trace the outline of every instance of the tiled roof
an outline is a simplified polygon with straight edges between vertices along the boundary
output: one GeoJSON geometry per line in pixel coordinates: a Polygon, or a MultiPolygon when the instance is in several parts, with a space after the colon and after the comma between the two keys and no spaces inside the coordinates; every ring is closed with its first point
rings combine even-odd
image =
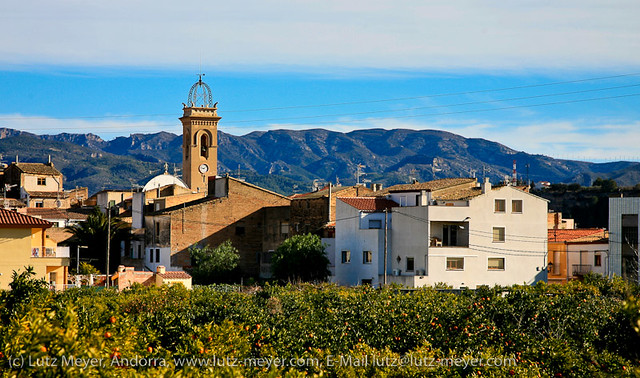
{"type": "Polygon", "coordinates": [[[587,242],[599,240],[606,236],[604,229],[594,228],[587,229],[548,229],[548,242],[575,242],[579,241],[583,242],[587,242]]]}
{"type": "Polygon", "coordinates": [[[26,205],[22,202],[16,199],[12,198],[7,198],[5,199],[0,199],[0,206],[17,207],[25,207],[26,205]]]}
{"type": "Polygon", "coordinates": [[[68,193],[66,193],[62,191],[58,192],[38,191],[27,191],[30,197],[35,198],[57,198],[64,199],[69,197],[68,193]]]}
{"type": "Polygon", "coordinates": [[[33,174],[52,175],[61,175],[61,173],[51,165],[46,164],[42,163],[15,163],[15,166],[20,170],[25,173],[33,174]]]}
{"type": "Polygon", "coordinates": [[[0,209],[0,227],[19,227],[24,226],[42,228],[48,228],[52,226],[50,222],[30,216],[18,213],[17,212],[3,209],[0,209]]]}
{"type": "Polygon", "coordinates": [[[158,275],[165,279],[189,279],[193,278],[187,273],[182,271],[167,271],[164,273],[158,273],[158,275]]]}
{"type": "Polygon", "coordinates": [[[47,230],[47,236],[52,240],[59,244],[73,237],[73,234],[64,228],[57,227],[53,227],[47,230]]]}
{"type": "MultiPolygon", "coordinates": [[[[290,197],[293,199],[310,199],[314,198],[327,197],[329,194],[329,187],[328,185],[317,191],[300,194],[296,194],[290,197]]],[[[332,186],[331,189],[332,195],[339,193],[345,190],[354,188],[354,186],[332,186]]],[[[372,193],[371,189],[364,186],[357,187],[358,193],[365,194],[372,193]]]]}
{"type": "Polygon", "coordinates": [[[26,214],[31,216],[38,217],[44,219],[60,219],[85,220],[89,217],[87,214],[80,213],[69,211],[65,209],[45,208],[26,208],[26,214]]]}
{"type": "Polygon", "coordinates": [[[432,198],[438,200],[447,200],[451,201],[456,200],[464,200],[478,196],[482,194],[481,188],[472,187],[474,188],[454,188],[442,190],[437,192],[432,195],[432,198]]]}
{"type": "Polygon", "coordinates": [[[389,208],[398,206],[397,202],[380,197],[338,197],[338,199],[355,208],[359,210],[366,211],[382,211],[389,208]]]}
{"type": "Polygon", "coordinates": [[[391,192],[414,191],[422,191],[420,190],[432,191],[441,190],[447,188],[465,184],[469,185],[477,183],[475,178],[446,178],[444,179],[439,179],[426,182],[420,182],[412,184],[401,184],[392,186],[384,190],[373,193],[371,194],[377,196],[385,195],[391,192]]]}

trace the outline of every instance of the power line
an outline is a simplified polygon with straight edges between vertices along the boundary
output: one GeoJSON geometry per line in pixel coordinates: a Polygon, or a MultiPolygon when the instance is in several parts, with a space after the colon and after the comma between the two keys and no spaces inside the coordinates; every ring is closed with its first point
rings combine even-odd
{"type": "MultiPolygon", "coordinates": [[[[225,110],[224,113],[240,113],[266,111],[294,109],[338,106],[400,101],[419,99],[443,97],[507,91],[520,89],[535,88],[559,85],[603,80],[627,77],[638,76],[640,73],[630,73],[626,74],[564,81],[508,87],[467,91],[444,93],[429,95],[416,96],[369,100],[320,104],[298,105],[265,108],[225,110]]],[[[169,116],[176,116],[176,113],[153,113],[149,114],[127,114],[95,116],[75,116],[55,117],[55,119],[65,120],[74,119],[106,119],[127,118],[146,117],[169,116]]],[[[23,117],[0,117],[0,120],[19,120],[24,119],[23,117]]],[[[622,86],[609,88],[586,90],[584,92],[612,89],[628,87],[629,86],[622,86]]],[[[44,116],[33,116],[28,119],[43,119],[54,118],[44,116]]],[[[583,92],[578,90],[576,93],[583,92]]]]}
{"type": "MultiPolygon", "coordinates": [[[[412,115],[388,117],[382,117],[374,118],[374,120],[388,120],[438,116],[459,114],[489,112],[514,109],[547,106],[586,102],[640,96],[640,93],[632,93],[630,94],[583,99],[559,101],[554,102],[511,106],[486,109],[476,109],[448,112],[432,113],[412,115]]],[[[300,124],[301,125],[334,124],[335,123],[346,124],[370,121],[373,118],[365,118],[363,119],[320,121],[314,123],[300,124]]],[[[301,119],[306,117],[292,117],[288,118],[278,118],[261,120],[239,121],[225,123],[225,125],[232,125],[249,122],[272,121],[282,120],[301,119]]],[[[132,127],[145,128],[170,127],[178,128],[181,125],[171,124],[155,124],[151,125],[131,125],[132,127]]],[[[91,129],[113,129],[114,125],[104,126],[92,125],[91,129]]],[[[73,130],[78,129],[78,127],[55,127],[55,130],[73,130]]],[[[21,130],[25,131],[46,130],[53,130],[50,128],[30,128],[21,130]]],[[[328,117],[326,115],[316,117],[328,117]]],[[[126,125],[122,125],[124,128],[126,125]]]]}

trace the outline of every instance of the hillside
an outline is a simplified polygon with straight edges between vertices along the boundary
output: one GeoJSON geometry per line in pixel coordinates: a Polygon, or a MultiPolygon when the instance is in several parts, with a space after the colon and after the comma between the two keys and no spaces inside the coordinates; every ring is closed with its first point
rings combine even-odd
{"type": "MultiPolygon", "coordinates": [[[[422,181],[446,177],[488,176],[495,182],[511,175],[513,160],[517,162],[519,178],[527,179],[527,164],[529,179],[535,182],[542,181],[589,184],[597,177],[612,178],[621,186],[632,186],[640,181],[640,164],[631,162],[594,163],[554,159],[543,155],[531,155],[485,139],[469,138],[439,130],[371,129],[342,133],[319,129],[305,130],[279,130],[253,132],[241,137],[219,132],[219,173],[228,172],[245,177],[251,182],[285,194],[293,192],[296,184],[299,191],[308,191],[313,179],[354,184],[357,164],[365,165],[363,179],[390,185],[409,181],[413,178],[422,181]]],[[[143,184],[153,175],[161,172],[164,161],[181,168],[181,136],[165,132],[150,134],[135,134],[106,141],[93,134],[79,134],[37,135],[9,129],[0,129],[0,153],[4,155],[4,164],[13,161],[16,154],[20,154],[20,161],[46,161],[48,154],[66,176],[66,187],[89,186],[91,192],[107,187],[130,187],[135,184],[143,184]]]]}

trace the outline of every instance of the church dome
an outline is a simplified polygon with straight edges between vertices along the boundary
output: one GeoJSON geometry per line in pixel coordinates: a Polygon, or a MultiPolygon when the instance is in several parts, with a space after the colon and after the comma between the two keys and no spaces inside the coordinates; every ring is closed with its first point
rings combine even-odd
{"type": "Polygon", "coordinates": [[[188,189],[187,185],[183,181],[176,177],[172,175],[165,172],[165,173],[159,175],[154,177],[148,182],[146,184],[143,188],[143,192],[145,192],[156,189],[166,186],[171,185],[176,185],[188,189]]]}

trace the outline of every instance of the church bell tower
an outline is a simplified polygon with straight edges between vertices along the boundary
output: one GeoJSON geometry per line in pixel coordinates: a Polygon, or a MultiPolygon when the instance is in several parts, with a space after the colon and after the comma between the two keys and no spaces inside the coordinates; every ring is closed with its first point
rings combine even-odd
{"type": "Polygon", "coordinates": [[[187,105],[183,103],[183,115],[180,119],[183,126],[183,180],[190,189],[195,192],[207,192],[208,177],[217,175],[217,128],[220,118],[217,114],[217,103],[212,103],[212,93],[210,87],[202,81],[203,74],[199,74],[199,80],[190,89],[187,105]]]}

